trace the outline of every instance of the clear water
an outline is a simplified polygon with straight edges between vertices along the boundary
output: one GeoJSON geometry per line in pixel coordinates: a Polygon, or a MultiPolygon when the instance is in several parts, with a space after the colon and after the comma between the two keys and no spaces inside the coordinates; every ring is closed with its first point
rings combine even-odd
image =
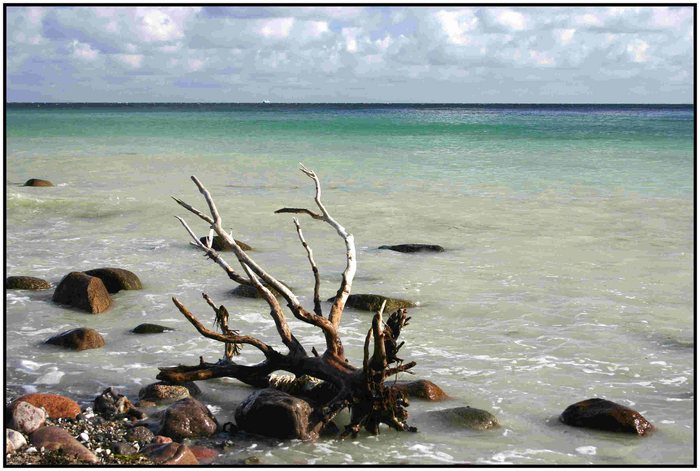
{"type": "MultiPolygon", "coordinates": [[[[221,356],[221,345],[199,336],[169,301],[174,294],[209,323],[211,315],[200,294],[203,290],[230,309],[234,327],[280,346],[262,302],[234,297],[224,272],[193,249],[174,215],[185,216],[202,236],[207,229],[172,201],[173,194],[200,208],[205,206],[188,177],[196,174],[215,195],[226,224],[237,238],[256,246],[255,259],[294,288],[309,305],[314,281],[289,216],[272,214],[282,206],[312,206],[313,186],[296,168],[300,161],[321,175],[328,210],[356,236],[359,269],[352,292],[370,292],[420,301],[405,335],[404,358],[417,361],[416,376],[437,382],[453,399],[444,403],[412,402],[409,410],[418,435],[383,430],[381,436],[310,443],[237,438],[235,446],[219,463],[232,463],[245,456],[258,456],[267,464],[405,463],[424,464],[691,464],[694,442],[693,191],[693,107],[680,106],[194,105],[8,105],[6,117],[6,274],[39,276],[56,284],[67,272],[114,265],[132,270],[142,279],[144,290],[118,293],[109,312],[94,316],[51,303],[51,292],[6,291],[6,382],[9,395],[30,391],[67,393],[87,403],[109,385],[135,398],[140,387],[154,381],[158,366],[197,363],[200,355],[212,362],[221,356]],[[556,418],[569,404],[591,397],[602,397],[636,408],[659,428],[655,434],[644,439],[565,427],[556,418]],[[489,432],[463,431],[430,420],[429,410],[464,405],[486,409],[497,415],[503,427],[489,432]],[[106,348],[75,353],[41,345],[50,335],[79,326],[95,328],[106,337],[106,348]],[[435,243],[448,249],[442,254],[412,255],[376,250],[379,245],[412,242],[435,243]],[[128,331],[144,321],[174,326],[177,331],[153,336],[135,336],[128,331]],[[27,188],[20,185],[30,177],[53,180],[54,188],[27,188]]],[[[322,297],[333,296],[344,265],[343,243],[329,227],[302,218],[303,228],[323,275],[322,297]]],[[[200,382],[204,402],[215,408],[220,423],[230,420],[237,405],[252,390],[233,379],[200,382]]],[[[362,342],[372,315],[348,309],[342,321],[343,337],[350,358],[360,362],[362,342]]],[[[293,320],[292,327],[307,347],[324,345],[320,333],[293,320]]],[[[260,355],[246,347],[241,360],[256,363],[260,355]]]]}

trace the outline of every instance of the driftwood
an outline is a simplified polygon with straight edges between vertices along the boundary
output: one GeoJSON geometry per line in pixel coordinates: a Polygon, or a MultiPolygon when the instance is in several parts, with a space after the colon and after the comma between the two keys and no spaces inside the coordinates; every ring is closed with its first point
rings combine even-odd
{"type": "Polygon", "coordinates": [[[293,218],[299,239],[306,252],[314,277],[313,312],[306,310],[291,289],[267,272],[237,245],[232,233],[227,233],[223,228],[221,217],[210,193],[195,176],[191,178],[208,204],[209,214],[200,211],[179,199],[174,198],[177,203],[206,222],[210,228],[209,236],[202,242],[182,218],[177,217],[198,247],[225,271],[228,277],[235,282],[254,286],[268,305],[279,336],[288,351],[280,352],[259,339],[241,334],[229,328],[229,313],[224,306],[217,307],[208,295],[203,294],[204,299],[214,311],[217,331],[210,330],[185,306],[176,297],[172,300],[179,310],[202,336],[225,343],[225,357],[215,363],[209,363],[200,358],[200,365],[160,368],[158,379],[174,382],[194,381],[222,377],[231,377],[256,387],[268,387],[268,375],[277,370],[289,371],[298,377],[305,375],[324,381],[332,386],[335,396],[326,402],[314,405],[307,436],[313,437],[344,408],[350,408],[351,420],[341,434],[355,436],[363,428],[376,435],[382,423],[400,431],[416,431],[407,424],[407,399],[402,393],[385,385],[384,380],[401,372],[409,372],[416,362],[405,363],[396,356],[403,343],[398,343],[398,338],[409,319],[404,308],[394,312],[384,321],[384,304],[374,317],[365,340],[362,367],[354,367],[345,356],[339,330],[342,314],[351,289],[356,270],[356,252],[353,236],[331,216],[321,201],[321,184],[315,173],[301,165],[300,170],[315,183],[315,201],[320,213],[303,208],[284,208],[277,213],[297,213],[306,214],[331,226],[344,241],[346,261],[341,283],[326,318],[323,313],[320,298],[320,276],[311,248],[304,238],[299,221],[293,218]],[[301,321],[315,326],[323,332],[325,340],[325,351],[321,355],[313,347],[311,356],[290,329],[284,311],[272,291],[280,293],[292,315],[301,321]],[[215,233],[227,241],[244,273],[237,273],[210,245],[215,233]],[[242,345],[249,345],[259,350],[265,358],[262,362],[252,365],[241,365],[232,360],[242,345]]]}

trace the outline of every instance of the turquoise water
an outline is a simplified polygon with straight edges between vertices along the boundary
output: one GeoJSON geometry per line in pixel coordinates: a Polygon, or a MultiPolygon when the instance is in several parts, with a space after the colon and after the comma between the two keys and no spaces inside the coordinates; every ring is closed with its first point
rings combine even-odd
{"type": "MultiPolygon", "coordinates": [[[[260,456],[264,463],[391,463],[642,464],[691,463],[693,455],[694,359],[693,282],[694,111],[691,106],[325,105],[63,105],[29,104],[6,107],[6,265],[8,274],[36,275],[56,284],[66,272],[113,265],[130,269],[142,277],[144,291],[115,294],[114,308],[94,317],[50,303],[51,293],[7,292],[6,381],[11,393],[29,390],[69,392],[87,402],[108,386],[116,386],[135,399],[141,386],[154,381],[158,366],[218,359],[219,346],[198,336],[168,301],[173,294],[206,317],[199,292],[205,290],[235,313],[242,331],[276,342],[265,308],[256,301],[230,297],[231,286],[220,269],[194,252],[173,215],[187,216],[169,198],[173,194],[200,208],[204,205],[188,177],[195,173],[215,195],[227,228],[256,247],[255,259],[297,289],[302,301],[310,302],[313,282],[290,219],[272,212],[282,206],[310,206],[314,188],[296,169],[300,161],[321,175],[327,207],[356,237],[359,270],[353,290],[403,297],[420,302],[405,338],[404,358],[417,360],[416,374],[440,384],[454,398],[444,405],[413,401],[409,410],[421,434],[408,436],[386,431],[377,439],[272,444],[243,438],[220,462],[233,463],[240,452],[260,456]],[[562,427],[554,419],[567,405],[595,395],[634,407],[658,426],[657,434],[642,440],[562,427]],[[465,404],[496,413],[504,427],[489,433],[466,432],[434,424],[429,410],[465,404]],[[100,330],[108,345],[99,351],[65,353],[39,344],[52,333],[83,325],[100,330]],[[443,254],[413,256],[377,250],[378,245],[411,242],[437,243],[447,248],[443,254]],[[145,338],[129,334],[128,329],[145,321],[175,326],[176,332],[145,338]],[[51,188],[22,188],[28,178],[47,178],[57,185],[51,188]]],[[[329,228],[301,220],[324,278],[322,298],[334,294],[344,264],[342,243],[329,228]]],[[[250,390],[232,380],[202,382],[203,399],[224,423],[250,390]]],[[[343,318],[344,340],[351,357],[359,361],[370,314],[348,310],[343,318]]],[[[323,336],[304,325],[292,325],[297,334],[319,349],[323,336]]],[[[243,361],[257,361],[254,352],[244,351],[243,361]]],[[[207,231],[189,218],[200,236],[207,231]]]]}

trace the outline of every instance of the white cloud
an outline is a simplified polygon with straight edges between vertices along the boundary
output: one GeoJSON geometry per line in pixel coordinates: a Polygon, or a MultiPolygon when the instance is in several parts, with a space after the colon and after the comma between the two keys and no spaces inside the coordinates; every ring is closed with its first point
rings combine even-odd
{"type": "Polygon", "coordinates": [[[526,25],[526,19],[524,15],[520,13],[513,10],[507,9],[498,9],[495,16],[496,21],[502,25],[512,30],[519,31],[524,29],[526,25]]]}
{"type": "Polygon", "coordinates": [[[145,56],[138,54],[115,54],[114,57],[122,64],[132,69],[137,69],[141,67],[145,56]]]}
{"type": "Polygon", "coordinates": [[[72,56],[77,59],[90,62],[95,60],[98,56],[98,51],[94,49],[88,44],[84,43],[74,40],[71,44],[72,52],[72,56]]]}
{"type": "Polygon", "coordinates": [[[278,18],[267,20],[261,20],[259,27],[259,33],[268,38],[283,39],[288,37],[291,29],[294,24],[294,18],[289,17],[287,18],[278,18]]]}
{"type": "Polygon", "coordinates": [[[639,39],[635,39],[627,45],[626,51],[630,54],[633,61],[639,63],[648,61],[647,51],[649,48],[649,44],[643,40],[639,39]]]}
{"type": "Polygon", "coordinates": [[[574,36],[576,29],[574,28],[567,28],[565,29],[560,29],[556,31],[556,36],[558,40],[562,45],[566,45],[570,43],[574,36]]]}
{"type": "Polygon", "coordinates": [[[471,10],[461,10],[455,11],[439,10],[435,15],[444,32],[452,43],[460,45],[465,45],[469,44],[469,37],[467,33],[474,30],[478,23],[478,19],[471,10]]]}

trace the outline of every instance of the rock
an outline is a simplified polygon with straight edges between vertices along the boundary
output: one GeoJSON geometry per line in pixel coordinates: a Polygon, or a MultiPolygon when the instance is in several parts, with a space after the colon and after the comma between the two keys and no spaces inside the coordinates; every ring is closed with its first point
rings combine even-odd
{"type": "Polygon", "coordinates": [[[139,419],[145,418],[145,414],[141,411],[135,408],[126,396],[117,393],[111,386],[102,392],[102,394],[94,399],[94,411],[103,417],[109,420],[113,420],[125,417],[133,417],[139,419]]]}
{"type": "Polygon", "coordinates": [[[41,393],[32,393],[17,398],[13,403],[13,405],[22,401],[27,402],[35,406],[44,408],[50,418],[54,419],[59,418],[68,418],[73,419],[81,412],[80,407],[75,401],[67,397],[55,394],[41,393]]]}
{"type": "Polygon", "coordinates": [[[116,442],[111,445],[111,450],[114,454],[127,455],[133,454],[138,452],[138,450],[135,446],[130,443],[126,442],[116,442]]]}
{"type": "MultiPolygon", "coordinates": [[[[251,298],[262,298],[255,287],[251,285],[239,285],[231,291],[231,294],[242,297],[251,298]]],[[[266,285],[266,283],[263,283],[277,297],[280,297],[281,295],[278,291],[266,285]]],[[[283,284],[289,288],[284,282],[283,284]]]]}
{"type": "Polygon", "coordinates": [[[169,327],[163,326],[156,324],[147,323],[143,323],[135,327],[131,332],[138,334],[150,334],[161,333],[167,331],[173,331],[174,329],[169,327]]]}
{"type": "Polygon", "coordinates": [[[71,272],[62,279],[55,291],[53,297],[53,301],[58,303],[71,305],[95,314],[103,312],[111,306],[111,299],[108,292],[101,279],[79,272],[71,272]]]}
{"type": "Polygon", "coordinates": [[[35,406],[28,402],[22,401],[15,401],[10,409],[11,417],[10,428],[18,431],[22,433],[30,434],[45,425],[47,415],[44,409],[35,406]]]}
{"type": "Polygon", "coordinates": [[[496,417],[486,411],[466,406],[428,412],[431,416],[439,418],[442,421],[465,428],[482,431],[500,426],[496,417]]]}
{"type": "Polygon", "coordinates": [[[390,383],[392,388],[402,391],[410,398],[421,399],[431,401],[442,401],[450,398],[439,386],[428,380],[418,380],[416,381],[398,381],[395,383],[390,383]]]}
{"type": "Polygon", "coordinates": [[[89,349],[101,348],[105,345],[105,341],[99,332],[93,329],[82,327],[63,332],[48,339],[45,343],[59,346],[78,351],[89,349]]]}
{"type": "Polygon", "coordinates": [[[197,396],[202,393],[198,386],[192,382],[180,384],[173,384],[165,382],[158,382],[147,385],[139,391],[139,398],[141,401],[166,402],[171,402],[193,396],[197,396]]]}
{"type": "Polygon", "coordinates": [[[162,435],[158,435],[153,438],[152,443],[157,444],[164,444],[171,443],[173,442],[172,438],[163,436],[162,435]]]}
{"type": "Polygon", "coordinates": [[[625,406],[600,398],[593,398],[570,405],[561,415],[559,420],[568,425],[579,427],[584,427],[613,432],[635,433],[642,436],[654,430],[654,426],[638,412],[625,406]]]}
{"type": "Polygon", "coordinates": [[[141,444],[146,444],[152,442],[155,436],[151,430],[144,426],[136,426],[128,431],[126,434],[126,439],[132,442],[137,442],[141,444]]]}
{"type": "Polygon", "coordinates": [[[439,245],[423,244],[416,244],[410,243],[412,244],[387,245],[383,245],[378,248],[381,249],[386,249],[399,252],[406,253],[431,252],[442,252],[446,249],[439,245]]]}
{"type": "Polygon", "coordinates": [[[48,289],[51,287],[50,283],[42,279],[28,276],[10,276],[6,278],[5,287],[7,289],[32,290],[37,290],[48,289]]]}
{"type": "Polygon", "coordinates": [[[27,180],[23,186],[40,187],[50,187],[54,186],[53,183],[47,180],[41,179],[32,178],[28,180],[27,180]]]}
{"type": "Polygon", "coordinates": [[[142,285],[140,279],[133,273],[127,270],[119,268],[99,268],[86,271],[84,273],[90,276],[96,277],[101,279],[109,293],[115,293],[121,290],[142,290],[142,285]]]}
{"type": "MultiPolygon", "coordinates": [[[[217,251],[232,251],[232,246],[225,241],[222,237],[218,235],[214,235],[212,244],[212,248],[217,251]]],[[[254,249],[249,245],[236,239],[234,239],[237,245],[244,251],[250,251],[254,249]]],[[[202,243],[206,245],[206,237],[201,237],[200,240],[202,243]]]]}
{"type": "Polygon", "coordinates": [[[92,463],[96,463],[100,461],[93,453],[80,443],[67,431],[59,427],[51,426],[40,428],[31,435],[30,440],[32,444],[38,449],[44,448],[46,451],[61,450],[64,455],[71,457],[77,460],[92,463]]]}
{"type": "Polygon", "coordinates": [[[158,434],[173,438],[173,440],[181,440],[186,438],[207,437],[212,435],[217,432],[218,424],[214,416],[204,404],[197,400],[192,398],[186,398],[178,401],[167,408],[163,416],[158,434]]]}
{"type": "Polygon", "coordinates": [[[18,431],[7,428],[6,431],[6,452],[9,454],[19,450],[27,445],[25,437],[18,431]]]}
{"type": "Polygon", "coordinates": [[[176,443],[168,443],[164,444],[150,444],[139,451],[146,456],[157,465],[198,465],[199,463],[197,459],[187,445],[176,443]]]}
{"type": "Polygon", "coordinates": [[[238,407],[235,412],[235,420],[239,428],[247,432],[276,438],[307,439],[311,438],[307,432],[309,419],[312,409],[308,402],[272,388],[258,390],[245,399],[238,407]]]}
{"type": "Polygon", "coordinates": [[[194,455],[200,464],[205,465],[210,464],[218,457],[220,453],[214,449],[202,446],[193,446],[189,449],[194,455]]]}
{"type": "MultiPolygon", "coordinates": [[[[401,308],[407,308],[414,307],[417,305],[411,301],[395,298],[391,298],[380,295],[370,294],[350,294],[346,303],[346,307],[375,312],[379,311],[382,303],[385,299],[387,302],[384,312],[386,314],[390,314],[401,308]]],[[[334,302],[335,296],[326,300],[329,302],[334,302]]]]}

